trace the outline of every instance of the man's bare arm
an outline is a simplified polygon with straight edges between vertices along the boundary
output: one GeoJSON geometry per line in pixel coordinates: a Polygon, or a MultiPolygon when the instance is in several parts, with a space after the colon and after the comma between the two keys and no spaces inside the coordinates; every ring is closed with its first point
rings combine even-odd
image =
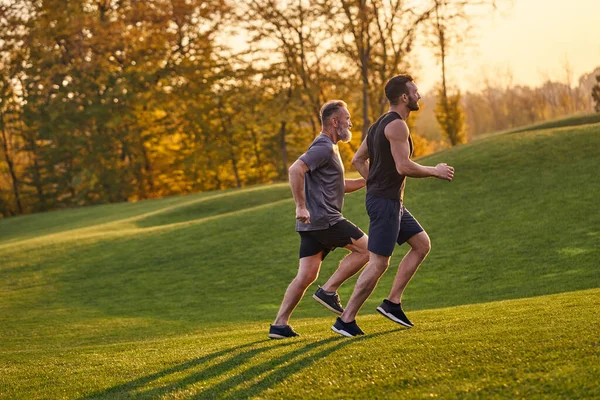
{"type": "Polygon", "coordinates": [[[365,138],[359,147],[352,160],[352,163],[355,168],[365,180],[368,178],[369,170],[369,157],[368,150],[367,139],[365,138]]]}
{"type": "Polygon", "coordinates": [[[345,179],[345,193],[350,193],[365,187],[367,181],[363,178],[358,178],[360,179],[345,179]]]}
{"type": "Polygon", "coordinates": [[[309,171],[308,167],[302,160],[298,159],[292,165],[289,169],[289,182],[296,206],[296,219],[303,223],[310,223],[310,214],[306,206],[306,202],[304,190],[305,178],[305,173],[309,171]]]}
{"type": "Polygon", "coordinates": [[[397,172],[401,175],[415,178],[434,177],[445,180],[452,181],[454,173],[454,168],[449,166],[444,163],[439,164],[434,167],[427,166],[423,166],[411,160],[410,159],[410,147],[408,139],[409,133],[408,127],[403,120],[395,120],[386,125],[385,132],[386,137],[390,143],[391,152],[396,166],[397,172]]]}

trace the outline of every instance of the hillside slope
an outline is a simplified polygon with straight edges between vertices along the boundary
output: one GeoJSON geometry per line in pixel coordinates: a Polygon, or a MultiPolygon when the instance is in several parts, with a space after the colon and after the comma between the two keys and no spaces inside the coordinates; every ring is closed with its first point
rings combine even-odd
{"type": "MultiPolygon", "coordinates": [[[[259,330],[273,320],[286,287],[297,271],[298,236],[294,231],[294,205],[286,183],[218,193],[209,193],[129,204],[108,205],[0,220],[0,338],[0,357],[6,373],[0,394],[27,393],[31,396],[54,397],[34,382],[64,382],[64,397],[78,397],[148,373],[195,356],[172,348],[189,336],[201,349],[233,347],[234,335],[220,344],[219,335],[238,331],[257,339],[267,335],[259,330]],[[90,375],[61,375],[60,355],[67,351],[69,360],[90,375]],[[146,352],[159,347],[165,351],[137,367],[136,349],[146,352]],[[110,364],[115,362],[127,369],[122,378],[114,378],[110,364]],[[92,363],[84,368],[77,360],[82,357],[92,363]],[[92,354],[105,354],[95,365],[92,354]],[[38,378],[26,381],[30,369],[38,378]]],[[[456,168],[455,180],[450,183],[432,179],[410,179],[406,189],[406,205],[426,229],[432,240],[433,250],[409,286],[404,297],[405,308],[418,325],[430,315],[425,310],[581,291],[560,308],[559,313],[573,313],[569,321],[586,337],[597,336],[597,327],[585,325],[599,294],[600,282],[596,261],[600,258],[600,214],[597,210],[600,124],[495,136],[420,160],[427,165],[445,161],[456,168]]],[[[331,315],[307,296],[292,316],[300,327],[319,340],[330,338],[331,315]]],[[[388,292],[397,265],[406,249],[397,249],[392,264],[358,317],[368,321],[378,321],[374,308],[388,292]]],[[[344,214],[366,231],[368,222],[364,207],[364,190],[347,196],[344,214]]],[[[326,260],[317,283],[325,282],[345,252],[337,249],[326,260]]],[[[501,321],[520,311],[509,301],[489,310],[491,319],[502,310],[501,321]]],[[[559,381],[580,374],[582,365],[566,369],[559,381]]],[[[354,284],[351,280],[339,290],[343,301],[348,299],[354,284]]],[[[544,325],[544,330],[558,329],[556,334],[571,337],[566,326],[544,325]]],[[[538,320],[535,307],[523,302],[527,318],[538,320]]],[[[552,316],[552,296],[544,301],[544,315],[552,316]]],[[[562,341],[556,357],[570,355],[562,341]]],[[[385,328],[377,322],[369,328],[373,335],[385,328]]],[[[350,376],[363,376],[363,369],[349,371],[350,376]]],[[[483,313],[468,324],[484,323],[483,313]]],[[[426,329],[446,329],[443,322],[426,329]]],[[[274,397],[285,394],[285,389],[275,389],[274,397]]],[[[542,373],[543,367],[534,366],[532,374],[542,373]]],[[[262,391],[243,391],[245,397],[262,391]]],[[[369,394],[384,397],[386,390],[369,394]]],[[[589,396],[589,388],[577,395],[589,396]]],[[[273,360],[286,355],[275,352],[273,360]]],[[[313,365],[301,362],[300,369],[313,365]]],[[[217,373],[214,378],[230,379],[217,373]]]]}

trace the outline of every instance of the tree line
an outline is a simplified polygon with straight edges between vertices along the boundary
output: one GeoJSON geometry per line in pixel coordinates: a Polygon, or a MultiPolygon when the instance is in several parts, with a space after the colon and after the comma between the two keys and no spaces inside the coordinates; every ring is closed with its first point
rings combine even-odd
{"type": "MultiPolygon", "coordinates": [[[[347,102],[353,115],[354,138],[341,153],[347,165],[368,127],[387,107],[382,84],[399,71],[411,71],[411,57],[418,35],[428,35],[434,55],[443,62],[457,20],[468,22],[467,7],[494,7],[494,1],[438,0],[421,1],[418,10],[403,0],[249,0],[235,3],[229,0],[42,0],[5,0],[0,2],[0,217],[84,205],[137,200],[270,182],[286,178],[288,164],[301,154],[320,129],[319,108],[326,101],[337,97],[347,102]]],[[[435,150],[434,141],[416,133],[417,155],[435,150]]],[[[453,112],[464,112],[449,93],[450,105],[438,112],[439,121],[453,112]]]]}
{"type": "MultiPolygon", "coordinates": [[[[455,108],[461,119],[462,125],[456,137],[460,143],[467,141],[476,136],[487,133],[501,131],[576,114],[600,112],[600,66],[591,72],[583,74],[576,80],[572,77],[569,69],[565,69],[564,79],[556,80],[546,78],[544,83],[536,87],[514,83],[514,76],[510,70],[493,71],[486,76],[482,76],[482,82],[478,90],[462,92],[455,89],[450,91],[450,98],[457,104],[455,108]]],[[[415,122],[414,130],[425,138],[429,151],[438,151],[451,146],[452,142],[444,133],[440,124],[438,111],[442,103],[441,88],[430,94],[426,94],[421,101],[421,109],[415,122]]]]}

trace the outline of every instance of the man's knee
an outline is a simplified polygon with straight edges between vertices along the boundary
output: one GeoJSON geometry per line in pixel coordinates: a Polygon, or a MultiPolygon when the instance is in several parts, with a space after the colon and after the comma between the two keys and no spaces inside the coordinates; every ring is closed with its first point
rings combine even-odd
{"type": "Polygon", "coordinates": [[[300,271],[296,277],[296,280],[303,286],[306,288],[310,286],[311,284],[315,282],[318,277],[318,271],[316,272],[308,272],[300,273],[300,271]]]}
{"type": "Polygon", "coordinates": [[[370,258],[370,254],[368,250],[366,248],[364,249],[357,250],[352,252],[357,255],[355,256],[360,259],[360,261],[363,265],[367,263],[368,262],[370,258]]]}
{"type": "Polygon", "coordinates": [[[384,256],[379,255],[371,252],[370,254],[369,261],[369,268],[372,268],[377,271],[381,274],[383,274],[387,269],[389,267],[390,257],[384,256]]]}
{"type": "Polygon", "coordinates": [[[322,253],[318,253],[318,254],[301,259],[299,269],[296,278],[297,282],[306,288],[312,284],[317,279],[319,272],[320,267],[322,260],[322,253]]]}
{"type": "Polygon", "coordinates": [[[423,259],[427,256],[431,249],[431,242],[429,237],[426,232],[421,232],[415,239],[411,245],[412,249],[419,257],[423,259]]]}
{"type": "Polygon", "coordinates": [[[368,250],[367,252],[360,253],[361,257],[361,262],[363,265],[367,263],[368,263],[369,259],[370,259],[368,250]]]}
{"type": "Polygon", "coordinates": [[[370,291],[377,283],[380,278],[385,272],[388,269],[390,257],[386,257],[378,255],[374,253],[370,253],[370,258],[367,266],[359,278],[356,285],[355,290],[361,292],[370,291]]]}

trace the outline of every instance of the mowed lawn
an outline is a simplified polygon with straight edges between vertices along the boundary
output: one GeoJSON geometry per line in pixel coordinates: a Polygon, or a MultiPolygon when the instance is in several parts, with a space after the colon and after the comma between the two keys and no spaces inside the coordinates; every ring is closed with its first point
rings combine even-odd
{"type": "MultiPolygon", "coordinates": [[[[368,335],[358,339],[342,339],[328,329],[336,318],[310,298],[314,285],[293,315],[293,325],[303,335],[297,339],[273,342],[265,339],[286,287],[297,271],[298,236],[294,231],[294,204],[286,183],[126,204],[89,207],[0,220],[0,397],[11,398],[249,398],[431,398],[600,398],[600,269],[600,217],[597,194],[600,190],[600,123],[493,136],[419,160],[427,166],[444,161],[457,168],[454,182],[410,179],[406,189],[406,205],[431,235],[433,250],[405,292],[404,307],[416,327],[406,331],[375,314],[375,307],[386,296],[405,248],[397,249],[389,269],[357,319],[368,335]]],[[[364,190],[346,196],[345,215],[366,231],[369,223],[364,209],[364,190]]],[[[337,249],[326,259],[317,283],[323,283],[346,252],[337,249]]],[[[339,290],[345,303],[354,284],[354,278],[339,290]]]]}

